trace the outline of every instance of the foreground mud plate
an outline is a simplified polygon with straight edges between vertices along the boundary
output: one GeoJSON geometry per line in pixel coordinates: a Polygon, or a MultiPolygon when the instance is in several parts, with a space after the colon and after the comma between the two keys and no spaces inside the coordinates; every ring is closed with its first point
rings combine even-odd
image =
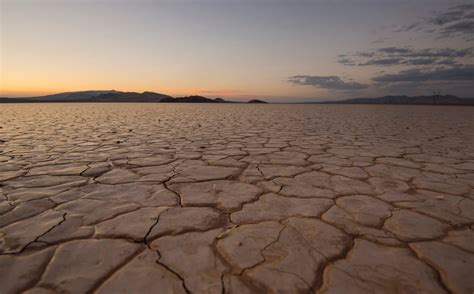
{"type": "Polygon", "coordinates": [[[148,293],[383,293],[474,293],[474,250],[474,112],[473,108],[316,105],[270,105],[254,108],[248,105],[210,105],[107,104],[54,104],[50,105],[0,105],[0,289],[0,293],[148,293]]]}

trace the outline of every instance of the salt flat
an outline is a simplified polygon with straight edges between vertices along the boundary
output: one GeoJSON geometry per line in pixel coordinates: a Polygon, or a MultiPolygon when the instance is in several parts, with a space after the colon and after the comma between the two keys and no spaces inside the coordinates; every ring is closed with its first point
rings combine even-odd
{"type": "Polygon", "coordinates": [[[96,292],[101,293],[257,293],[268,292],[283,293],[306,292],[339,293],[473,293],[474,286],[474,107],[310,105],[93,104],[20,104],[0,106],[0,293],[96,292]]]}

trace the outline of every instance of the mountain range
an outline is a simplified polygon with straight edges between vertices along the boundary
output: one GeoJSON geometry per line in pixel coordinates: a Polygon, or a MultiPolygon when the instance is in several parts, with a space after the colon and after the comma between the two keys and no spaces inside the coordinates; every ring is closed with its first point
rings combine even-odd
{"type": "MultiPolygon", "coordinates": [[[[0,97],[0,103],[16,103],[73,102],[148,102],[154,103],[158,102],[163,103],[240,103],[238,102],[225,100],[222,98],[210,98],[196,95],[181,97],[173,97],[168,95],[152,92],[145,92],[141,93],[135,92],[124,92],[113,90],[102,90],[98,91],[86,91],[70,92],[41,96],[17,98],[0,97]]],[[[451,95],[433,95],[429,96],[387,96],[375,98],[357,98],[333,101],[313,102],[307,102],[302,104],[382,104],[405,105],[474,105],[474,98],[462,98],[451,95]]],[[[246,103],[268,103],[261,100],[253,99],[246,103]]]]}
{"type": "MultiPolygon", "coordinates": [[[[68,92],[50,95],[30,97],[14,98],[0,97],[0,103],[47,103],[82,102],[152,102],[154,103],[159,102],[163,103],[167,102],[178,103],[240,103],[238,102],[224,100],[223,98],[214,98],[214,99],[201,96],[174,97],[163,94],[151,92],[145,92],[141,93],[135,92],[124,92],[112,90],[102,91],[88,91],[68,92]]],[[[266,103],[266,102],[259,100],[252,100],[248,103],[266,103]]]]}
{"type": "Polygon", "coordinates": [[[430,96],[387,96],[375,98],[357,98],[342,100],[335,101],[331,101],[317,102],[319,104],[383,104],[406,105],[474,105],[474,98],[461,98],[456,96],[450,95],[432,95],[430,96]]]}

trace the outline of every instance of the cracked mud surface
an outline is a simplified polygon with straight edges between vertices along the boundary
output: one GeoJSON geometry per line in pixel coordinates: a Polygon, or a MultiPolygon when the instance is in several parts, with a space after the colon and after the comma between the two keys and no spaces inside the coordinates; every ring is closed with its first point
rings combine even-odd
{"type": "Polygon", "coordinates": [[[0,293],[85,293],[143,293],[159,289],[160,293],[468,293],[474,292],[474,107],[278,105],[42,104],[38,105],[0,105],[0,293]]]}

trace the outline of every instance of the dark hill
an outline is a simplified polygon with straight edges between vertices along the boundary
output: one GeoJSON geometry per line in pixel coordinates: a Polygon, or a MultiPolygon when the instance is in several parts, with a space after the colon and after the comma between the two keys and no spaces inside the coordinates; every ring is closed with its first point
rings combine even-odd
{"type": "Polygon", "coordinates": [[[117,92],[113,93],[100,94],[87,100],[87,102],[160,102],[165,99],[173,99],[172,97],[167,95],[151,92],[135,93],[137,92],[117,92]]]}
{"type": "Polygon", "coordinates": [[[246,103],[251,103],[262,104],[266,104],[267,102],[261,100],[255,99],[249,101],[246,103]]]}
{"type": "Polygon", "coordinates": [[[151,92],[145,92],[141,93],[133,92],[123,92],[111,90],[112,91],[93,91],[71,92],[62,93],[51,95],[33,97],[15,98],[0,98],[0,103],[30,103],[53,102],[159,102],[162,100],[167,98],[174,99],[173,97],[167,95],[151,92]]]}
{"type": "MultiPolygon", "coordinates": [[[[32,97],[28,97],[25,99],[44,101],[69,101],[89,99],[96,96],[103,94],[114,93],[120,93],[120,92],[113,90],[90,90],[92,91],[87,91],[67,92],[49,95],[32,97]]],[[[24,99],[26,98],[21,98],[24,99]]]]}
{"type": "Polygon", "coordinates": [[[164,99],[160,102],[165,102],[184,103],[226,103],[227,101],[223,100],[225,99],[219,98],[213,99],[201,96],[197,96],[196,95],[192,96],[180,97],[174,98],[170,98],[164,99]]]}

